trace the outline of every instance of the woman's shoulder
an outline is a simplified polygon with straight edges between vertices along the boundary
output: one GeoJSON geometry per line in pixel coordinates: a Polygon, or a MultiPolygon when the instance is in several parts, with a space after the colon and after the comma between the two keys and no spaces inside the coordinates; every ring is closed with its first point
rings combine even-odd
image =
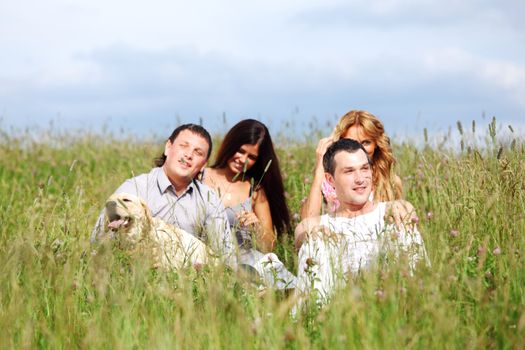
{"type": "MultiPolygon", "coordinates": [[[[266,193],[263,187],[261,186],[257,186],[251,190],[253,191],[252,196],[254,201],[266,201],[267,199],[266,193]]],[[[250,186],[252,186],[251,184],[250,186]]]]}
{"type": "Polygon", "coordinates": [[[218,176],[218,174],[217,169],[212,168],[210,167],[206,167],[204,170],[201,178],[203,182],[209,185],[212,185],[217,182],[218,176]]]}

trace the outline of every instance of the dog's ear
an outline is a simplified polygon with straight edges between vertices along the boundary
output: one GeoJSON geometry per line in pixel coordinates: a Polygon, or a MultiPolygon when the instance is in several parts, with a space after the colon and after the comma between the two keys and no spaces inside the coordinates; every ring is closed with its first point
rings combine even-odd
{"type": "Polygon", "coordinates": [[[150,208],[148,206],[145,201],[141,198],[139,198],[140,204],[143,208],[145,215],[146,220],[149,225],[151,225],[153,224],[153,220],[150,208]]]}

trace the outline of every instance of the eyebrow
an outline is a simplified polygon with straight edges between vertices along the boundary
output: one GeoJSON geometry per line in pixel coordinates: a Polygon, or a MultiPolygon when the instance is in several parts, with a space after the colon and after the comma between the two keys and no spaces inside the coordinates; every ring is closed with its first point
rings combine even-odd
{"type": "Polygon", "coordinates": [[[371,165],[367,162],[354,166],[350,166],[342,167],[342,170],[352,170],[364,167],[364,166],[368,166],[371,165]]]}

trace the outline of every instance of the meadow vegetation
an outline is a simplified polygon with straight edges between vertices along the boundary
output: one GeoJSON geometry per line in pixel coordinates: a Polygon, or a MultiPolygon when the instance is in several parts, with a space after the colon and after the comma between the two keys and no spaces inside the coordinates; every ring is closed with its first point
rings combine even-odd
{"type": "MultiPolygon", "coordinates": [[[[177,273],[154,271],[143,261],[131,261],[114,249],[94,250],[88,238],[105,200],[127,177],[149,171],[164,142],[159,139],[147,141],[84,133],[61,134],[52,132],[11,134],[0,130],[0,302],[0,348],[192,348],[264,349],[435,348],[525,348],[525,143],[518,136],[500,140],[496,124],[493,120],[481,136],[474,125],[467,127],[458,124],[459,139],[453,141],[445,136],[439,143],[394,143],[397,171],[404,181],[405,197],[415,205],[419,215],[419,224],[432,265],[409,275],[404,264],[391,264],[356,277],[348,287],[335,295],[331,303],[322,309],[311,306],[294,317],[289,314],[295,300],[288,295],[273,291],[260,292],[252,283],[228,270],[188,270],[177,273]]],[[[296,225],[301,201],[308,192],[318,134],[313,130],[307,141],[296,141],[280,137],[276,139],[290,209],[296,225]]],[[[281,238],[277,253],[291,270],[295,270],[296,259],[291,232],[281,238]]]]}

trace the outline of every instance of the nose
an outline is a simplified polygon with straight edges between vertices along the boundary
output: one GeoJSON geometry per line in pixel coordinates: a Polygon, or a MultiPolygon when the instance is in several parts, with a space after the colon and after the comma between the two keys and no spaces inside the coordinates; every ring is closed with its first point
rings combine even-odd
{"type": "Polygon", "coordinates": [[[241,155],[240,158],[242,164],[245,164],[247,160],[247,155],[245,154],[243,155],[241,155]]]}
{"type": "Polygon", "coordinates": [[[106,210],[110,211],[114,211],[116,209],[117,203],[114,201],[109,201],[105,203],[106,210]]]}
{"type": "Polygon", "coordinates": [[[365,174],[363,172],[359,171],[356,172],[355,182],[359,184],[363,183],[365,178],[365,174]]]}

